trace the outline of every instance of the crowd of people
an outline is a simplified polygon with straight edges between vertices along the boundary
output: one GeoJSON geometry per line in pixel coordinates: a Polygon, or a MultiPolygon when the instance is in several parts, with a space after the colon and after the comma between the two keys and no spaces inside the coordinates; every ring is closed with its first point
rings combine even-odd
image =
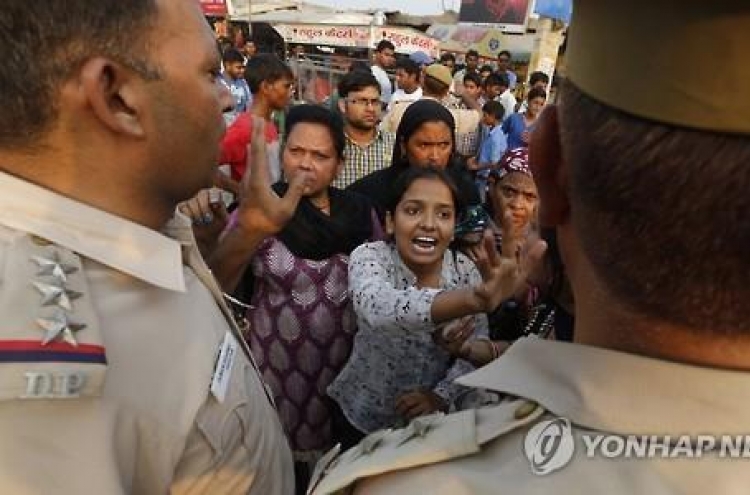
{"type": "MultiPolygon", "coordinates": [[[[395,61],[394,46],[386,40],[378,45],[373,66],[354,67],[338,83],[336,106],[292,103],[293,70],[275,55],[259,53],[246,62],[244,79],[251,92],[249,107],[239,112],[236,107],[248,99],[235,96],[235,67],[225,66],[223,80],[236,100],[221,147],[220,163],[228,166],[229,176],[219,177],[214,186],[237,195],[229,205],[204,191],[180,208],[192,218],[203,254],[223,290],[230,294],[247,326],[245,333],[263,378],[269,386],[294,455],[297,487],[307,487],[315,463],[336,443],[351,448],[370,433],[404,425],[417,416],[458,409],[477,400],[492,401],[498,397],[467,398],[472,392],[453,380],[498,357],[521,332],[500,329],[524,327],[542,292],[546,294],[550,284],[541,273],[533,286],[511,287],[514,277],[503,271],[501,259],[542,258],[541,253],[528,254],[539,237],[536,218],[537,194],[528,164],[527,139],[516,149],[508,150],[503,128],[504,106],[491,78],[508,79],[492,73],[481,86],[490,89],[459,97],[449,91],[454,77],[449,68],[422,54],[396,61],[396,90],[386,71],[395,61]],[[240,184],[259,167],[267,168],[274,193],[285,198],[297,177],[305,183],[292,216],[253,229],[252,241],[241,233],[247,217],[256,214],[243,203],[240,184]],[[252,146],[263,148],[263,164],[255,163],[247,153],[252,146]],[[283,114],[284,130],[280,133],[272,114],[283,114]],[[467,142],[476,141],[475,157],[467,142]],[[485,246],[484,229],[492,234],[485,246]]],[[[534,119],[540,108],[535,99],[522,123],[534,119]]]]}
{"type": "MultiPolygon", "coordinates": [[[[11,493],[338,493],[495,493],[503,486],[522,493],[599,491],[657,493],[707,488],[710,474],[722,468],[724,493],[741,493],[749,475],[743,465],[683,460],[669,466],[595,462],[576,451],[574,468],[547,478],[533,475],[522,452],[543,421],[565,416],[572,432],[741,434],[750,411],[742,392],[750,387],[745,354],[748,288],[748,96],[738,85],[733,104],[695,113],[680,106],[674,86],[702,82],[677,70],[591,69],[632,48],[617,33],[636,24],[632,8],[612,0],[577,0],[568,71],[559,106],[547,104],[548,76],[530,73],[524,102],[513,96],[521,82],[504,50],[493,67],[480,67],[478,53],[469,52],[460,71],[449,53],[436,61],[422,52],[400,60],[388,40],[378,44],[372,66],[352,66],[329,104],[293,104],[295,68],[273,54],[258,53],[253,44],[219,49],[197,3],[145,0],[83,0],[47,5],[11,0],[0,12],[0,108],[0,309],[0,491],[11,493]],[[647,78],[661,92],[659,101],[606,82],[647,78]],[[39,63],[25,67],[39,45],[52,49],[39,63]],[[631,397],[643,399],[632,413],[623,411],[631,397]],[[681,397],[674,388],[691,383],[681,397]]],[[[747,16],[726,17],[731,0],[683,9],[700,17],[701,34],[750,43],[747,16]]],[[[667,8],[674,0],[653,1],[660,32],[642,29],[636,43],[654,49],[666,35],[688,41],[680,15],[667,8]]],[[[721,62],[732,76],[745,69],[733,53],[721,62]]],[[[675,52],[653,54],[671,62],[675,52]]]]}

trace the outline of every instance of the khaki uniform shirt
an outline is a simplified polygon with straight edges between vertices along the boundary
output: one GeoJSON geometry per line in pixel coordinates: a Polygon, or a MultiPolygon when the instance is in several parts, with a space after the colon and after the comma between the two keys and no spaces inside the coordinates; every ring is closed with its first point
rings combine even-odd
{"type": "Polygon", "coordinates": [[[339,457],[330,456],[319,467],[313,494],[324,494],[349,486],[355,494],[419,494],[442,495],[487,494],[583,494],[596,493],[619,494],[715,493],[724,495],[747,493],[750,480],[748,437],[750,430],[750,373],[691,366],[586,346],[527,338],[516,342],[503,356],[481,369],[457,380],[461,383],[528,398],[481,409],[465,411],[437,418],[431,428],[419,435],[387,432],[374,449],[366,441],[339,457]],[[729,435],[735,441],[735,459],[717,446],[692,456],[675,448],[687,434],[691,437],[729,435]],[[650,458],[638,457],[636,446],[623,456],[624,440],[646,438],[652,435],[667,436],[671,450],[656,446],[650,458]],[[567,419],[571,443],[554,442],[564,437],[551,435],[549,444],[537,443],[541,432],[550,432],[548,421],[559,422],[567,419]],[[585,438],[601,434],[608,435],[590,457],[585,438]],[[542,473],[548,460],[563,461],[545,474],[534,474],[532,463],[542,473]]]}
{"type": "Polygon", "coordinates": [[[219,289],[197,251],[188,220],[182,216],[171,221],[162,234],[66,198],[0,172],[0,387],[0,493],[17,494],[159,494],[214,493],[291,494],[295,490],[291,454],[265,387],[223,303],[219,289]]]}
{"type": "MultiPolygon", "coordinates": [[[[447,108],[453,116],[455,121],[456,143],[457,152],[464,156],[472,156],[476,151],[476,144],[478,131],[482,116],[482,112],[471,109],[447,108]],[[471,149],[472,144],[467,143],[473,143],[473,149],[471,149]]],[[[407,108],[414,101],[401,101],[394,103],[391,109],[384,117],[381,123],[381,129],[388,132],[396,133],[402,117],[407,108]]],[[[421,99],[434,99],[444,105],[444,103],[430,97],[424,97],[421,99]]]]}

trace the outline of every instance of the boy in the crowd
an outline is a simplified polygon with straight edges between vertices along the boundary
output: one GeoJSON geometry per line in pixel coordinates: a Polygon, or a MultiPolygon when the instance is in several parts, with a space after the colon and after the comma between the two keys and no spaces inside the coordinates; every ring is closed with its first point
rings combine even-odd
{"type": "Polygon", "coordinates": [[[221,146],[220,164],[230,164],[232,181],[240,182],[246,170],[247,151],[252,135],[252,114],[266,120],[265,131],[272,184],[281,178],[279,131],[272,118],[274,111],[283,111],[288,105],[292,94],[293,82],[293,74],[288,65],[272,54],[257,54],[248,61],[245,72],[245,78],[254,97],[249,112],[242,113],[228,129],[221,146]]]}
{"type": "Polygon", "coordinates": [[[507,141],[501,127],[505,112],[503,105],[498,101],[490,100],[482,106],[482,130],[480,140],[478,156],[470,158],[467,162],[467,168],[476,172],[475,176],[476,182],[482,201],[485,202],[487,181],[490,172],[500,160],[507,148],[507,141]]]}
{"type": "Polygon", "coordinates": [[[224,68],[221,76],[223,81],[229,89],[233,97],[234,103],[233,113],[238,114],[244,112],[248,109],[252,101],[252,97],[250,89],[244,78],[245,60],[241,52],[232,47],[224,52],[222,59],[224,68]]]}
{"type": "Polygon", "coordinates": [[[464,93],[471,97],[473,99],[481,106],[485,103],[481,78],[478,74],[470,73],[465,76],[463,82],[464,93]]]}

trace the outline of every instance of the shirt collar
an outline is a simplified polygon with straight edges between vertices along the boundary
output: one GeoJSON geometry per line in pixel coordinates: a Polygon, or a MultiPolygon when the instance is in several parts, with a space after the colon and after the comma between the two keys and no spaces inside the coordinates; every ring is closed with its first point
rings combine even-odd
{"type": "Polygon", "coordinates": [[[385,138],[383,136],[384,132],[380,128],[376,127],[376,132],[374,138],[370,142],[363,146],[358,143],[351,138],[347,132],[345,132],[345,136],[347,141],[353,145],[363,149],[368,147],[377,141],[381,141],[385,138]]]}
{"type": "Polygon", "coordinates": [[[173,219],[164,229],[181,239],[177,240],[158,232],[122,218],[97,209],[0,171],[0,224],[16,230],[39,236],[110,267],[162,288],[178,291],[185,291],[181,245],[192,242],[184,230],[189,227],[189,221],[183,217],[173,219]]]}
{"type": "Polygon", "coordinates": [[[658,434],[662,435],[701,434],[747,434],[747,426],[750,422],[750,373],[689,365],[588,346],[525,337],[513,344],[502,356],[486,366],[457,380],[460,384],[485,388],[534,400],[551,412],[584,427],[621,434],[658,434]]]}

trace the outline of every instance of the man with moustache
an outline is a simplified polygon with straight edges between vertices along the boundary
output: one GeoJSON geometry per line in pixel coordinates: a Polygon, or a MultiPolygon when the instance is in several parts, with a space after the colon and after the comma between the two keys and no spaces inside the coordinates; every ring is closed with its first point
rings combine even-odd
{"type": "Polygon", "coordinates": [[[393,133],[382,130],[378,126],[383,109],[378,103],[380,96],[380,85],[375,77],[369,72],[355,70],[345,75],[340,82],[338,88],[339,98],[338,105],[345,122],[346,145],[344,151],[344,167],[333,183],[334,186],[342,189],[373,172],[390,166],[395,138],[393,133]]]}

